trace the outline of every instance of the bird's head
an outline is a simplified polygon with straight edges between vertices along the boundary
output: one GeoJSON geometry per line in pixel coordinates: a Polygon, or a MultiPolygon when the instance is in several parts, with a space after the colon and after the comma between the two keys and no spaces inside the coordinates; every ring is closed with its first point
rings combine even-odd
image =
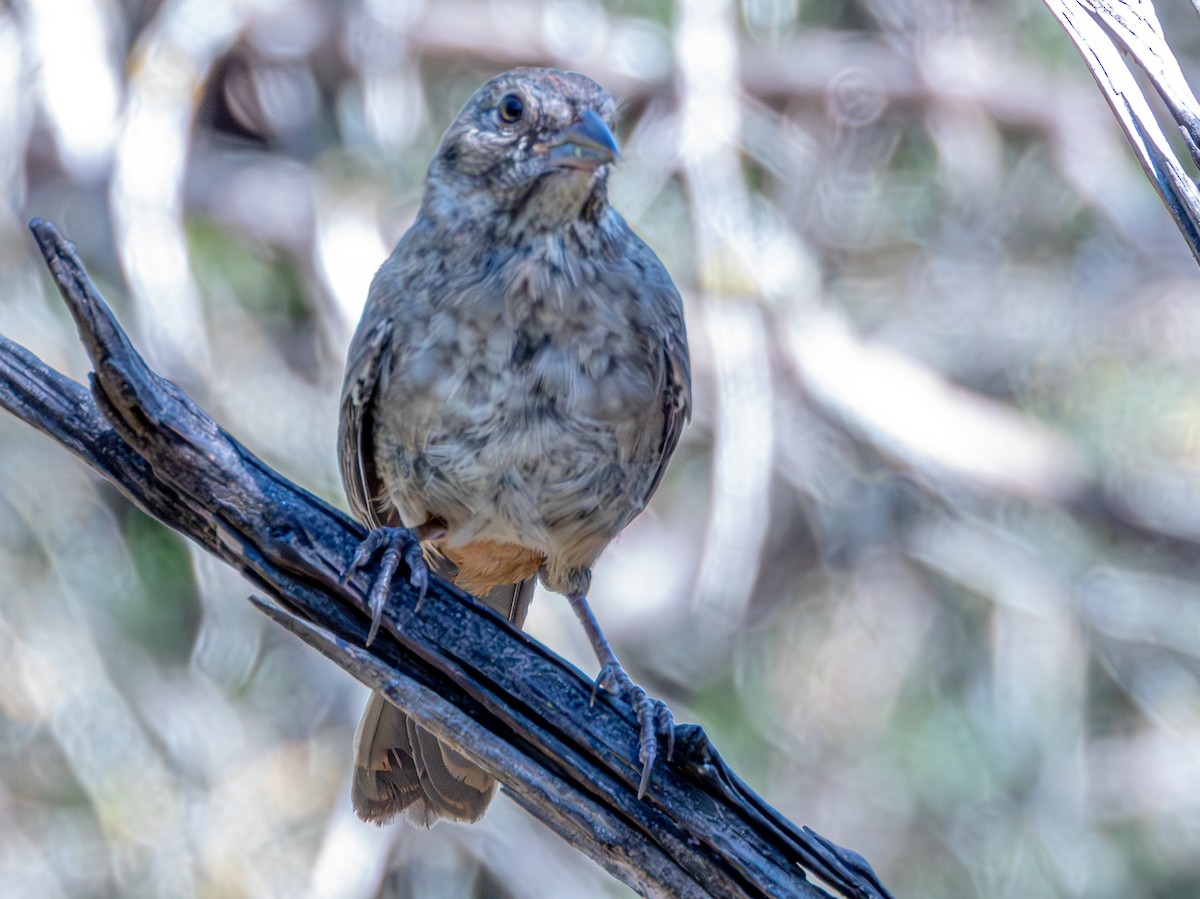
{"type": "Polygon", "coordinates": [[[575,219],[599,214],[605,205],[607,169],[619,156],[612,130],[616,103],[596,82],[580,74],[540,68],[517,68],[491,79],[474,94],[444,135],[429,169],[426,204],[431,211],[476,217],[501,216],[524,227],[553,228],[575,219]]]}

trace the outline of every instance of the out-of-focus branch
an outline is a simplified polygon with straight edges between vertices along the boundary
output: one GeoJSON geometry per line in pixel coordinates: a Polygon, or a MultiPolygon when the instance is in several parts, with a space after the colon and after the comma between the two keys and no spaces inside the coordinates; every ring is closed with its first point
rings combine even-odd
{"type": "Polygon", "coordinates": [[[1188,571],[1194,565],[1200,534],[1189,504],[1180,516],[1170,516],[1162,503],[1147,505],[1146,497],[1158,495],[1150,477],[1170,478],[1159,464],[1150,476],[1131,471],[1120,477],[1105,477],[1064,434],[1017,411],[1008,405],[955,384],[939,373],[880,344],[858,336],[836,313],[795,314],[782,326],[771,330],[798,388],[798,399],[826,422],[908,474],[929,493],[952,505],[962,506],[970,494],[991,502],[1008,499],[1059,506],[1108,534],[1148,549],[1188,571]]]}
{"type": "Polygon", "coordinates": [[[644,894],[687,896],[829,896],[814,880],[847,897],[888,896],[863,858],[789,822],[754,794],[721,759],[699,727],[677,727],[674,761],[657,766],[646,801],[636,799],[639,769],[636,760],[637,725],[630,708],[605,696],[590,709],[591,683],[581,673],[450,585],[435,580],[420,614],[414,614],[413,588],[400,582],[388,606],[379,640],[365,650],[364,575],[342,587],[339,578],[365,534],[359,525],[267,467],[225,432],[176,386],[147,368],[97,292],[70,245],[47,222],[31,226],[93,362],[92,391],[58,374],[15,343],[0,337],[0,404],[75,453],[125,492],[137,505],[238,569],[279,601],[253,600],[258,607],[365,683],[383,692],[427,729],[497,777],[516,801],[623,881],[644,894]]]}
{"type": "MultiPolygon", "coordinates": [[[[807,401],[830,422],[907,470],[928,475],[922,482],[935,488],[942,482],[958,488],[1061,505],[1113,534],[1147,545],[1190,568],[1200,539],[1193,520],[1174,521],[1160,502],[1146,515],[1144,495],[1156,495],[1145,478],[1103,479],[1061,434],[1019,415],[1003,404],[953,385],[929,369],[854,335],[836,316],[802,314],[774,332],[807,401]]],[[[1200,106],[1167,44],[1153,7],[1144,0],[1045,0],[1077,46],[1155,187],[1200,261],[1200,194],[1170,145],[1122,54],[1136,59],[1179,126],[1194,162],[1200,166],[1200,106]]]]}
{"type": "Polygon", "coordinates": [[[787,328],[779,329],[780,343],[805,394],[818,409],[828,412],[836,425],[871,444],[902,468],[931,474],[930,481],[947,481],[957,489],[963,488],[1055,504],[1074,500],[1088,482],[1092,474],[1066,438],[1018,413],[1009,406],[956,385],[901,354],[857,337],[838,316],[826,315],[794,315],[787,328]]]}
{"type": "MultiPolygon", "coordinates": [[[[953,53],[917,55],[883,36],[859,29],[808,29],[755,46],[753,52],[739,55],[737,79],[747,103],[786,104],[796,100],[825,105],[839,80],[848,72],[862,77],[862,86],[893,105],[920,107],[946,102],[977,104],[997,120],[1062,138],[1076,120],[1075,83],[1047,69],[1031,68],[1028,58],[1018,64],[1002,54],[989,54],[985,45],[972,45],[970,75],[963,73],[962,59],[953,53]]],[[[582,59],[577,50],[547,38],[553,30],[545,27],[546,6],[513,4],[501,7],[483,0],[458,0],[427,5],[407,35],[422,58],[441,60],[475,60],[481,68],[494,69],[539,59],[558,66],[585,70],[625,103],[637,103],[674,90],[671,66],[631,68],[630,60],[641,61],[652,53],[633,54],[623,40],[633,33],[641,41],[653,41],[655,33],[634,17],[611,14],[604,18],[582,59]]],[[[664,34],[662,54],[668,53],[664,34]]]]}

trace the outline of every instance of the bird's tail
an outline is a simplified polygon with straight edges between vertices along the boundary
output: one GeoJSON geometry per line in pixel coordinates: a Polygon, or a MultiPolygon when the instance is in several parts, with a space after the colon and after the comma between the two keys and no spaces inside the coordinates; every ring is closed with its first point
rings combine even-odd
{"type": "MultiPolygon", "coordinates": [[[[354,809],[361,819],[380,825],[390,822],[399,813],[406,810],[408,820],[416,826],[431,827],[440,817],[473,824],[483,816],[497,787],[494,778],[423,729],[376,691],[367,702],[355,738],[355,767],[351,793],[354,809]]],[[[536,578],[530,578],[514,585],[501,585],[480,598],[519,627],[523,626],[536,578]]]]}

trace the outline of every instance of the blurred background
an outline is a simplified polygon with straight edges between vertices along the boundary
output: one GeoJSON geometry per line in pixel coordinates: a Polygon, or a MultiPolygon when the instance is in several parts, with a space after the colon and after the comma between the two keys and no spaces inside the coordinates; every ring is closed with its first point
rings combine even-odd
{"type": "MultiPolygon", "coordinates": [[[[482,80],[514,64],[553,64],[589,73],[621,100],[622,161],[611,182],[614,203],[663,258],[686,297],[695,383],[694,418],[652,507],[608,550],[594,576],[593,605],[630,672],[685,720],[702,723],[738,772],[784,814],[867,856],[897,897],[1170,897],[1200,894],[1200,284],[1196,264],[1131,154],[1079,58],[1044,7],[1014,0],[166,0],[16,0],[0,9],[0,331],[78,379],[88,366],[23,226],[31,215],[53,219],[72,239],[143,353],[272,466],[342,506],[334,439],[344,351],[373,273],[414,214],[428,157],[446,124],[482,80]]],[[[630,894],[501,796],[479,827],[373,828],[355,821],[348,804],[351,738],[366,690],[250,609],[247,584],[135,509],[63,451],[6,415],[0,422],[0,897],[586,897],[630,894]]],[[[591,674],[596,664],[564,601],[540,593],[528,629],[591,674]]],[[[1199,74],[1200,26],[1187,3],[1158,10],[1187,73],[1199,74]]]]}

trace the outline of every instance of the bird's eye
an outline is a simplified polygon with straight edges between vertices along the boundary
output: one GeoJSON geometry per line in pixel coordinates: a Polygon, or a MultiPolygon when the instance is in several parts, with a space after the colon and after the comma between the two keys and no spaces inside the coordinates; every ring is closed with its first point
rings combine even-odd
{"type": "Polygon", "coordinates": [[[517,122],[522,116],[524,109],[524,104],[520,97],[515,94],[507,94],[502,98],[498,107],[498,113],[501,120],[506,123],[511,124],[517,122]]]}

